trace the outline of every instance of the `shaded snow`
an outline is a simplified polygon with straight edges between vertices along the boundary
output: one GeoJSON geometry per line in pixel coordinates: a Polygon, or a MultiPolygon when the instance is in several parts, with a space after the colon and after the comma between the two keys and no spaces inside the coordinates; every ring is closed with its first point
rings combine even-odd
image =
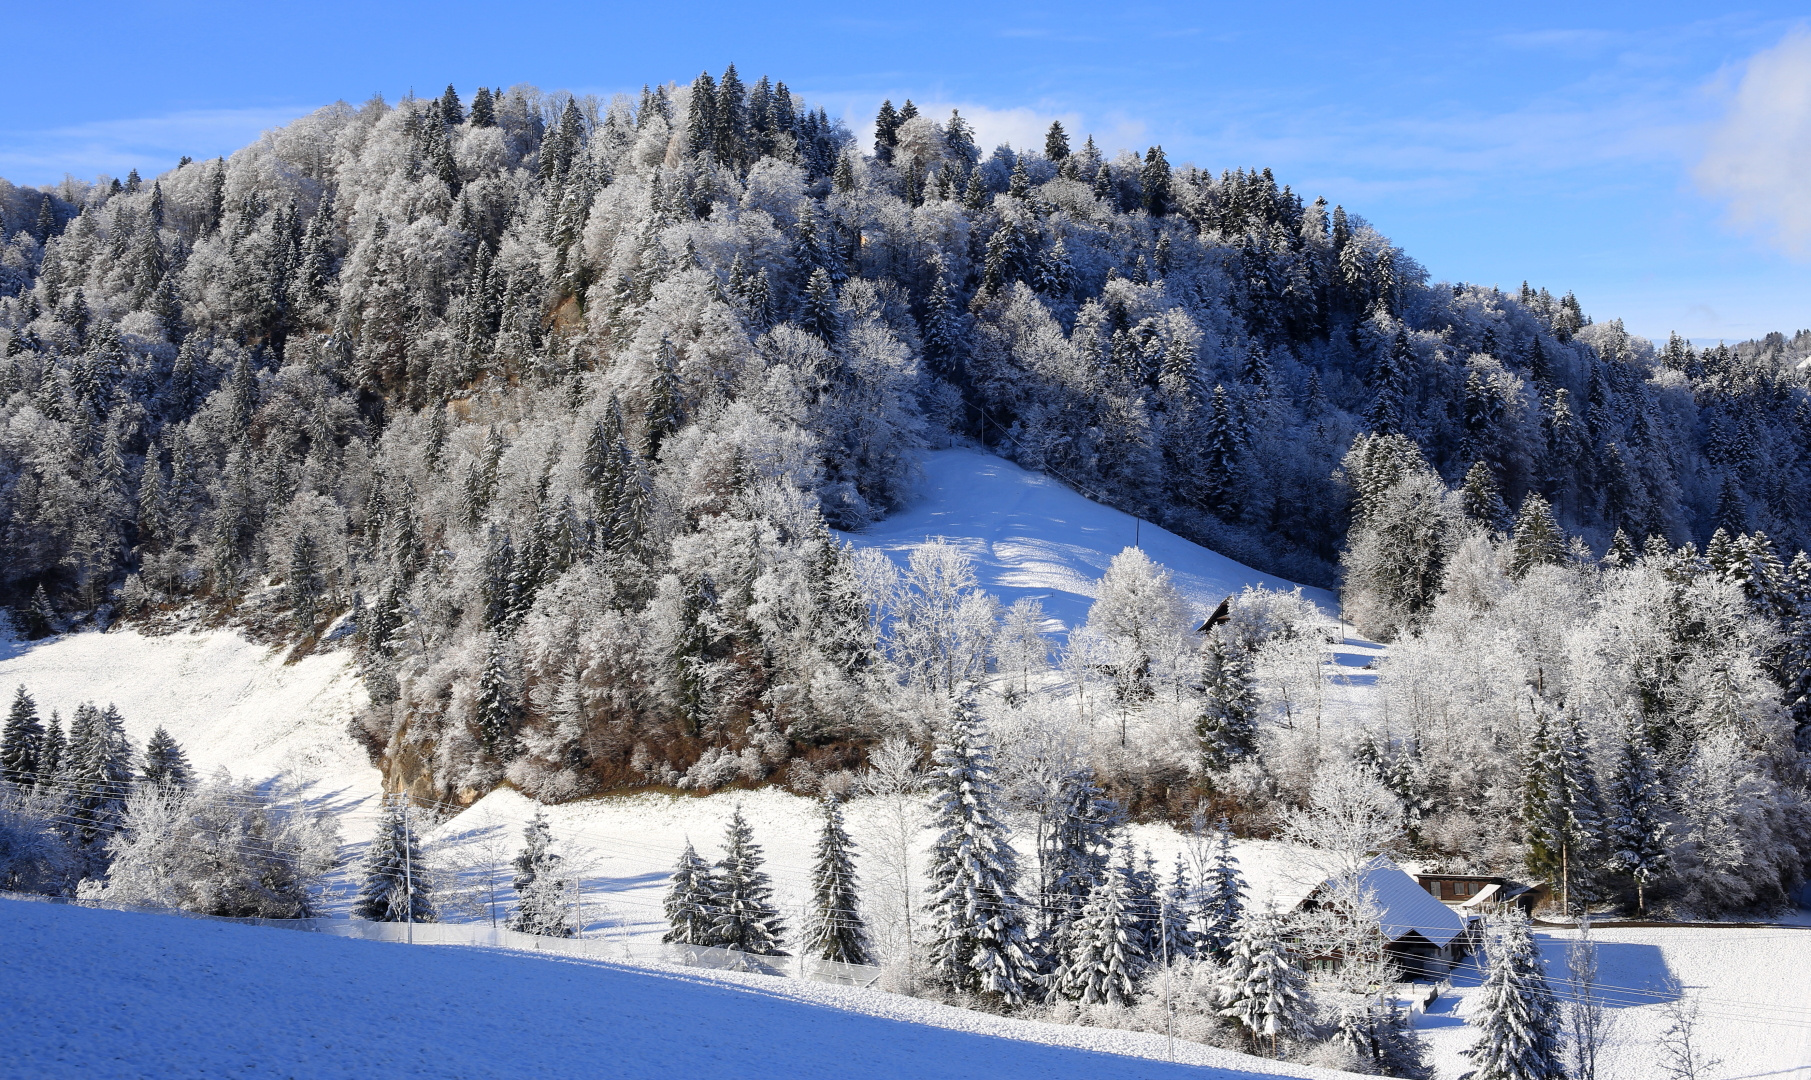
{"type": "MultiPolygon", "coordinates": [[[[919,502],[866,529],[845,535],[852,543],[884,550],[902,566],[911,546],[939,537],[962,547],[972,558],[981,586],[1007,605],[1022,597],[1036,597],[1065,631],[1083,622],[1096,594],[1097,583],[1113,557],[1136,542],[1151,560],[1171,569],[1178,589],[1203,617],[1230,594],[1252,585],[1285,590],[1297,587],[1290,581],[1260,572],[1147,522],[1139,526],[1131,515],[1092,501],[1055,480],[978,449],[956,448],[926,453],[922,463],[924,481],[919,502]]],[[[1338,610],[1336,596],[1324,589],[1304,588],[1304,593],[1330,615],[1338,610]]]]}
{"type": "Polygon", "coordinates": [[[1277,1075],[1331,1080],[1343,1073],[1267,1061],[1178,1041],[1179,1065],[1165,1061],[1162,1037],[1011,1020],[868,990],[741,975],[465,948],[397,945],[169,917],[0,900],[0,1019],[9,1037],[2,1074],[10,1076],[205,1077],[494,1077],[607,1075],[612,1077],[873,1078],[1028,1080],[1085,1076],[1095,1080],[1220,1080],[1277,1075]]]}
{"type": "MultiPolygon", "coordinates": [[[[1674,999],[1667,982],[1675,978],[1700,1005],[1697,1036],[1704,1050],[1724,1063],[1709,1075],[1725,1078],[1766,1077],[1770,1080],[1811,1080],[1811,1012],[1806,993],[1811,976],[1811,930],[1783,928],[1598,928],[1592,933],[1599,949],[1599,982],[1612,1025],[1599,1065],[1600,1080],[1648,1080],[1662,1073],[1659,1043],[1669,1024],[1665,1003],[1674,999]]],[[[1453,1080],[1471,1067],[1461,1053],[1477,1039],[1476,1029],[1464,1025],[1482,976],[1475,957],[1454,973],[1453,986],[1415,1024],[1431,1044],[1440,1080],[1453,1080]]],[[[1542,930],[1535,934],[1551,985],[1563,998],[1566,994],[1566,952],[1571,932],[1542,930]]]]}

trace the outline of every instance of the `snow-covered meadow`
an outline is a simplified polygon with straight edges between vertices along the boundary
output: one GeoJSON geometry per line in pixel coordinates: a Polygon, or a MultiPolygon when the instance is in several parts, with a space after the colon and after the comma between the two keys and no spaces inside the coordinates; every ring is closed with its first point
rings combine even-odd
{"type": "Polygon", "coordinates": [[[399,945],[145,914],[0,900],[0,1021],[9,1035],[0,1077],[156,1077],[460,1078],[607,1075],[632,1080],[678,1076],[765,1078],[979,1078],[1023,1080],[1076,1076],[1113,1080],[1236,1080],[1263,1075],[1330,1079],[1343,1074],[1179,1042],[1174,1065],[1161,1036],[1056,1025],[991,1016],[870,990],[663,966],[618,964],[494,950],[399,945]]]}

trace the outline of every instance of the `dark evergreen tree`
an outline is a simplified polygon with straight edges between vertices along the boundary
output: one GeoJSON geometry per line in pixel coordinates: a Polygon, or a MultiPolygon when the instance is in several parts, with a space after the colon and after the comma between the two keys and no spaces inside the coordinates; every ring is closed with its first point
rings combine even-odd
{"type": "Polygon", "coordinates": [[[1053,825],[1045,834],[1040,855],[1041,876],[1039,902],[1045,947],[1059,947],[1066,929],[1096,885],[1107,875],[1112,845],[1112,833],[1124,820],[1119,804],[1105,796],[1096,783],[1091,769],[1078,769],[1066,774],[1061,781],[1053,825]]]}
{"type": "Polygon", "coordinates": [[[194,779],[193,771],[183,750],[161,725],[154,730],[145,747],[140,780],[144,783],[181,789],[189,787],[194,779]]]}
{"type": "Polygon", "coordinates": [[[1473,463],[1466,475],[1461,493],[1464,509],[1468,518],[1494,533],[1508,533],[1512,527],[1512,517],[1500,493],[1494,471],[1487,462],[1480,460],[1473,463]]]}
{"type": "Polygon", "coordinates": [[[890,164],[894,150],[898,142],[897,132],[900,120],[890,100],[884,100],[876,119],[874,151],[875,158],[884,164],[890,164]]]}
{"type": "Polygon", "coordinates": [[[1172,177],[1171,168],[1160,146],[1152,146],[1147,151],[1139,177],[1139,182],[1144,208],[1152,217],[1161,217],[1168,213],[1172,202],[1172,177]]]}
{"type": "Polygon", "coordinates": [[[1561,1049],[1559,1007],[1543,973],[1526,917],[1513,908],[1490,918],[1485,950],[1488,961],[1487,973],[1468,1022],[1480,1030],[1478,1041],[1465,1053],[1472,1063],[1471,1080],[1564,1080],[1566,1075],[1561,1049]]]}
{"type": "Polygon", "coordinates": [[[496,127],[493,97],[491,91],[484,87],[479,87],[473,96],[470,115],[470,124],[473,128],[496,127]]]}
{"type": "Polygon", "coordinates": [[[713,901],[720,887],[710,864],[697,855],[689,840],[672,876],[668,892],[664,901],[664,909],[670,928],[662,938],[663,942],[687,945],[711,945],[715,939],[713,901]]]}
{"type": "Polygon", "coordinates": [[[421,860],[420,835],[412,819],[408,795],[386,796],[377,831],[367,850],[363,865],[363,880],[353,908],[355,917],[384,922],[435,922],[437,917],[432,899],[431,878],[421,860]]]}
{"type": "Polygon", "coordinates": [[[569,919],[566,891],[568,884],[560,868],[561,857],[551,851],[553,837],[543,812],[538,809],[524,829],[525,847],[513,861],[514,873],[511,884],[518,896],[516,911],[507,924],[509,929],[538,936],[571,937],[576,933],[569,919]]]}
{"type": "Polygon", "coordinates": [[[45,729],[39,718],[35,702],[22,684],[17,689],[0,736],[0,779],[20,786],[31,785],[38,780],[44,755],[45,729]]]}
{"type": "Polygon", "coordinates": [[[1070,150],[1068,136],[1060,121],[1053,121],[1047,132],[1045,142],[1045,155],[1051,162],[1061,162],[1069,156],[1070,150]]]}
{"type": "Polygon", "coordinates": [[[1200,889],[1199,930],[1196,946],[1201,952],[1222,960],[1229,956],[1238,929],[1245,916],[1246,887],[1233,850],[1230,823],[1223,818],[1214,825],[1214,844],[1212,861],[1204,874],[1200,889]]]}
{"type": "Polygon", "coordinates": [[[959,707],[936,751],[929,779],[933,795],[933,828],[937,833],[931,853],[928,915],[931,921],[930,963],[936,978],[950,987],[1013,1005],[1025,1001],[1037,976],[1017,889],[1017,859],[996,809],[998,797],[990,749],[981,739],[977,723],[968,706],[959,707]]]}
{"type": "Polygon", "coordinates": [[[1667,842],[1666,800],[1646,734],[1638,720],[1626,724],[1604,789],[1606,870],[1629,879],[1636,886],[1637,912],[1645,912],[1646,887],[1670,862],[1667,842]]]}
{"type": "Polygon", "coordinates": [[[711,945],[757,955],[783,956],[784,922],[772,904],[768,875],[763,870],[762,850],[753,840],[752,831],[737,805],[726,830],[724,857],[718,862],[714,894],[711,899],[711,945]]]}
{"type": "Polygon", "coordinates": [[[1200,744],[1203,766],[1210,776],[1224,771],[1235,764],[1252,759],[1257,753],[1257,724],[1259,701],[1249,659],[1242,649],[1211,632],[1202,653],[1202,710],[1196,721],[1196,733],[1200,744]]]}
{"type": "Polygon", "coordinates": [[[1556,564],[1563,560],[1565,553],[1564,539],[1558,527],[1549,504],[1541,495],[1531,491],[1525,498],[1514,525],[1508,569],[1513,576],[1521,577],[1536,566],[1556,564]]]}
{"type": "Polygon", "coordinates": [[[810,914],[801,948],[806,955],[825,960],[850,964],[868,964],[873,962],[873,954],[860,910],[853,856],[855,845],[844,828],[840,803],[836,798],[827,798],[822,805],[824,824],[819,836],[812,873],[810,914]]]}
{"type": "Polygon", "coordinates": [[[1139,981],[1150,962],[1146,937],[1139,926],[1138,900],[1129,894],[1126,874],[1110,873],[1094,886],[1076,919],[1066,932],[1064,957],[1051,982],[1054,993],[1088,1004],[1130,1005],[1137,999],[1139,981]]]}
{"type": "Polygon", "coordinates": [[[109,860],[107,844],[120,825],[132,782],[132,749],[124,732],[122,717],[112,705],[103,711],[89,703],[79,706],[71,721],[67,745],[60,768],[60,778],[65,782],[69,799],[68,822],[72,838],[84,863],[83,876],[97,878],[103,876],[109,860]]]}

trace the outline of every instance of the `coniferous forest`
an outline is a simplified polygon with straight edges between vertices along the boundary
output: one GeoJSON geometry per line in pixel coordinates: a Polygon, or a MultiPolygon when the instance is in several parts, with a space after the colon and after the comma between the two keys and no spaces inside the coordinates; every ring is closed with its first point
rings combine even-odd
{"type": "MultiPolygon", "coordinates": [[[[1054,124],[1041,148],[979,147],[967,121],[883,105],[870,146],[781,83],[729,69],[605,102],[521,87],[322,108],[226,158],[37,191],[0,182],[0,596],[26,637],[90,626],[233,626],[292,651],[353,649],[372,702],[352,726],[395,789],[464,803],[506,781],[549,803],[616,789],[785,782],[808,792],[889,735],[927,738],[939,710],[984,672],[1051,670],[1035,611],[994,612],[952,547],[927,543],[900,574],[838,540],[909,502],[921,450],[971,441],[1269,573],[1332,588],[1364,631],[1399,644],[1392,725],[1346,749],[1400,800],[1416,844],[1483,862],[1554,859],[1588,800],[1604,891],[1659,874],[1660,819],[1686,810],[1648,805],[1659,775],[1728,811],[1674,857],[1675,890],[1703,910],[1776,901],[1801,873],[1811,825],[1801,794],[1811,632],[1811,542],[1811,332],[1709,349],[1654,344],[1546,289],[1439,282],[1357,214],[1255,169],[1172,164],[1161,147],[1116,154],[1054,124]],[[1744,829],[1746,884],[1725,886],[1708,844],[1744,829]],[[1562,643],[1581,626],[1603,647],[1589,656],[1562,643]]],[[[1114,564],[1087,633],[1068,643],[1118,714],[1117,742],[1087,764],[1134,813],[1184,813],[1205,793],[1225,807],[1307,803],[1313,778],[1294,713],[1265,733],[1291,661],[1280,649],[1311,622],[1247,597],[1231,632],[1198,657],[1177,603],[1149,600],[1163,575],[1132,551],[1114,564]],[[1167,694],[1188,717],[1175,752],[1140,750],[1125,716],[1167,694]]]]}

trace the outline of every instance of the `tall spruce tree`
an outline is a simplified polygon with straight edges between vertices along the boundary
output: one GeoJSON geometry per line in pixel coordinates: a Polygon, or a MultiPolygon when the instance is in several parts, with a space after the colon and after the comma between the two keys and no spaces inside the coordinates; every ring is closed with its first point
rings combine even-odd
{"type": "Polygon", "coordinates": [[[1244,650],[1217,633],[1211,633],[1202,652],[1202,691],[1201,710],[1195,722],[1203,769],[1211,776],[1240,763],[1253,759],[1257,753],[1257,717],[1260,704],[1250,661],[1244,650]]]}
{"type": "Polygon", "coordinates": [[[1214,843],[1212,860],[1205,872],[1200,886],[1199,933],[1196,944],[1199,950],[1217,959],[1229,958],[1239,928],[1244,921],[1246,888],[1237,857],[1233,854],[1230,823],[1223,817],[1214,825],[1214,843]]]}
{"type": "Polygon", "coordinates": [[[79,706],[72,720],[61,776],[68,781],[69,812],[68,821],[76,847],[82,859],[84,877],[102,878],[109,860],[108,842],[120,824],[132,782],[132,749],[123,730],[123,718],[111,704],[103,711],[89,703],[79,706]]]}
{"type": "Polygon", "coordinates": [[[823,825],[819,835],[811,879],[812,892],[810,914],[801,948],[806,955],[846,964],[872,964],[872,950],[860,908],[853,857],[856,845],[845,831],[840,801],[832,796],[822,803],[823,825]]]}
{"type": "Polygon", "coordinates": [[[1660,785],[1647,735],[1639,721],[1632,719],[1625,724],[1604,792],[1606,811],[1604,832],[1607,852],[1605,870],[1626,877],[1636,886],[1637,910],[1645,913],[1646,886],[1669,865],[1665,794],[1660,785]]]}
{"type": "Polygon", "coordinates": [[[1268,1048],[1272,1056],[1280,1056],[1282,1040],[1299,1037],[1306,1032],[1311,1021],[1311,1003],[1306,990],[1306,980],[1288,948],[1280,916],[1269,913],[1255,913],[1242,920],[1219,980],[1218,995],[1221,1015],[1234,1019],[1258,1045],[1268,1048]]]}
{"type": "Polygon", "coordinates": [[[508,923],[508,929],[539,936],[572,937],[575,931],[568,917],[567,882],[560,869],[561,857],[551,851],[552,834],[543,812],[538,809],[524,829],[525,846],[513,861],[514,872],[512,885],[518,896],[516,911],[508,923]]]}
{"type": "Polygon", "coordinates": [[[1479,1030],[1478,1040],[1465,1053],[1474,1066],[1464,1080],[1565,1080],[1560,1034],[1559,1007],[1544,975],[1525,914],[1513,909],[1487,919],[1487,974],[1467,1023],[1479,1030]]]}
{"type": "Polygon", "coordinates": [[[17,689],[3,728],[0,732],[0,779],[21,786],[33,784],[38,779],[44,751],[45,729],[39,718],[35,702],[22,684],[17,689]]]}
{"type": "Polygon", "coordinates": [[[180,789],[188,788],[193,782],[194,776],[185,752],[161,725],[155,729],[144,750],[140,779],[144,783],[180,789]]]}
{"type": "Polygon", "coordinates": [[[959,706],[936,750],[928,779],[933,795],[933,827],[938,834],[931,851],[928,915],[931,923],[930,964],[936,978],[953,989],[985,996],[1007,1005],[1023,1003],[1035,985],[1036,967],[1028,942],[1024,914],[1016,889],[1018,874],[1016,857],[997,809],[999,794],[993,771],[991,748],[984,743],[971,706],[959,706]]]}
{"type": "Polygon", "coordinates": [[[712,945],[715,939],[713,902],[719,888],[712,867],[696,852],[689,840],[670,879],[670,885],[664,901],[664,911],[670,928],[662,938],[663,942],[687,945],[712,945]]]}
{"type": "Polygon", "coordinates": [[[1054,993],[1088,1004],[1128,1005],[1136,1000],[1139,980],[1150,960],[1147,939],[1139,927],[1140,918],[1134,898],[1129,894],[1126,875],[1109,872],[1092,890],[1080,913],[1066,931],[1062,961],[1051,982],[1054,993]]]}
{"type": "Polygon", "coordinates": [[[1554,518],[1550,504],[1539,494],[1531,491],[1525,498],[1514,524],[1508,570],[1513,576],[1522,577],[1536,566],[1556,564],[1563,559],[1565,552],[1565,541],[1554,518]]]}
{"type": "Polygon", "coordinates": [[[785,956],[782,946],[785,928],[777,909],[772,905],[769,879],[763,868],[762,848],[754,842],[752,832],[738,804],[726,829],[725,855],[717,864],[716,889],[711,901],[713,945],[757,955],[785,956]]]}
{"type": "Polygon", "coordinates": [[[363,864],[363,879],[352,911],[357,917],[380,922],[435,922],[437,917],[432,898],[431,877],[422,863],[419,832],[413,822],[407,794],[386,797],[377,831],[368,847],[363,864]]]}

